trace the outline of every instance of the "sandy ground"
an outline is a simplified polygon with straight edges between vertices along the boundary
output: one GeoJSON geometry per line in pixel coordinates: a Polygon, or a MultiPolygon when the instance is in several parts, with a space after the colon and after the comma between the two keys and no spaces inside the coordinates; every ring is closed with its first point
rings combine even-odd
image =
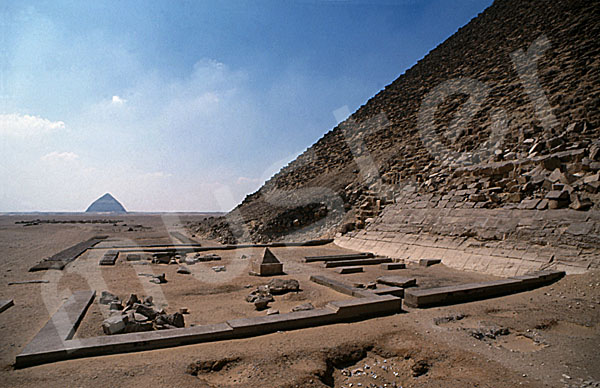
{"type": "MultiPolygon", "coordinates": [[[[381,387],[452,387],[475,386],[574,387],[593,386],[600,381],[600,272],[569,276],[556,283],[533,291],[479,302],[421,310],[405,308],[403,313],[394,316],[273,334],[246,339],[208,343],[153,351],[80,359],[16,370],[12,366],[17,355],[73,291],[81,289],[108,290],[124,298],[133,293],[151,296],[170,313],[187,306],[186,325],[211,323],[239,317],[264,315],[243,299],[254,287],[267,281],[247,274],[250,257],[263,252],[259,249],[214,252],[222,255],[222,261],[190,265],[191,275],[176,274],[177,265],[129,263],[120,257],[115,267],[98,267],[97,262],[110,244],[180,243],[167,233],[180,230],[184,220],[199,216],[165,216],[135,215],[104,217],[119,220],[118,224],[47,224],[24,226],[14,221],[37,218],[73,220],[103,217],[67,215],[0,216],[0,299],[14,299],[15,306],[0,314],[0,386],[137,387],[310,387],[381,387]],[[42,259],[90,237],[107,233],[111,240],[84,254],[62,271],[27,272],[28,268],[42,259]],[[222,370],[192,375],[185,371],[195,361],[231,359],[222,370]],[[150,283],[146,273],[165,273],[169,282],[161,285],[150,283]],[[8,285],[9,281],[45,279],[47,284],[8,285]],[[216,273],[209,268],[214,265],[225,265],[228,271],[216,273]],[[493,338],[484,334],[501,332],[493,338]]],[[[299,304],[310,302],[319,307],[330,301],[349,298],[307,280],[311,274],[321,274],[351,282],[369,282],[384,273],[376,266],[367,268],[364,274],[340,275],[315,263],[302,263],[303,256],[348,252],[332,245],[321,247],[273,248],[273,252],[284,264],[285,278],[298,279],[303,292],[276,297],[272,307],[284,312],[299,304]]],[[[492,279],[488,276],[457,271],[438,265],[426,269],[411,266],[394,274],[416,277],[421,288],[492,279]]],[[[81,337],[102,335],[99,325],[108,312],[95,302],[86,315],[77,333],[81,337]]]]}

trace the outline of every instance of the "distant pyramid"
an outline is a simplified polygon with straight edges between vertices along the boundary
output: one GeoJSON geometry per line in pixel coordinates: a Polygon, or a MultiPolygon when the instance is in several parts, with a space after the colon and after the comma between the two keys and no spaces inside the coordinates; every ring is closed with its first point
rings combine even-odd
{"type": "Polygon", "coordinates": [[[111,194],[107,193],[95,201],[87,208],[86,212],[97,213],[125,213],[127,212],[120,202],[115,199],[111,194]]]}

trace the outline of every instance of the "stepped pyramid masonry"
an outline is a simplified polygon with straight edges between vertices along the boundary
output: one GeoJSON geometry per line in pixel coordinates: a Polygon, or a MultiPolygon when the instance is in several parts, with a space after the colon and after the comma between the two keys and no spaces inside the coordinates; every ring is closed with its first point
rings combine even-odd
{"type": "Polygon", "coordinates": [[[86,213],[125,213],[127,212],[120,202],[115,199],[110,193],[106,193],[95,201],[87,208],[86,213]]]}

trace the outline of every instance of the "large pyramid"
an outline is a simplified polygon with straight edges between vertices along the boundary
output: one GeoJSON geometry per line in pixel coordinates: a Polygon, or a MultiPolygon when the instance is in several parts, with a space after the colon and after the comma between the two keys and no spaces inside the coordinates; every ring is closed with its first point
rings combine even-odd
{"type": "MultiPolygon", "coordinates": [[[[371,247],[381,239],[416,241],[415,250],[427,246],[443,249],[460,244],[472,244],[456,257],[467,258],[476,250],[512,260],[514,268],[527,269],[519,260],[533,258],[543,265],[574,262],[583,269],[600,265],[600,217],[600,38],[600,1],[496,0],[492,5],[432,51],[270,179],[256,192],[247,196],[226,220],[196,227],[228,242],[243,241],[303,240],[342,233],[348,247],[371,247]],[[500,240],[505,246],[495,247],[500,240]]],[[[470,261],[496,272],[505,270],[474,259],[470,261]]],[[[403,258],[402,245],[383,253],[403,258]]]]}
{"type": "Polygon", "coordinates": [[[110,193],[106,193],[101,197],[96,200],[87,208],[86,212],[91,213],[125,213],[127,212],[120,202],[115,199],[110,193]]]}

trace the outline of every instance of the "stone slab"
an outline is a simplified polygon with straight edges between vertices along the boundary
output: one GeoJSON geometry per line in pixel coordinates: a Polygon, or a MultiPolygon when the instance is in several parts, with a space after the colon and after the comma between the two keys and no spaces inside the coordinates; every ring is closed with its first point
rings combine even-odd
{"type": "Polygon", "coordinates": [[[521,283],[521,280],[511,279],[506,279],[489,282],[464,284],[453,286],[449,286],[420,290],[410,289],[405,291],[405,304],[412,307],[425,307],[465,302],[493,297],[510,293],[516,291],[521,283]]]}
{"type": "Polygon", "coordinates": [[[29,366],[70,359],[83,357],[105,355],[147,350],[186,345],[217,340],[233,338],[233,329],[225,323],[218,324],[197,326],[183,329],[175,329],[147,332],[122,334],[64,341],[61,347],[52,347],[39,351],[24,352],[17,356],[15,367],[19,368],[29,366]]]}
{"type": "Polygon", "coordinates": [[[57,269],[61,270],[68,264],[73,261],[87,250],[107,238],[107,236],[97,236],[74,245],[48,258],[43,259],[41,262],[29,269],[30,272],[52,269],[57,269]]]}
{"type": "Polygon", "coordinates": [[[33,339],[23,350],[21,354],[25,359],[28,354],[35,354],[41,352],[47,349],[63,348],[64,342],[70,340],[74,335],[76,330],[92,302],[95,296],[95,291],[87,291],[76,291],[71,296],[58,310],[45,325],[36,335],[33,339]]]}
{"type": "Polygon", "coordinates": [[[358,273],[363,272],[363,267],[359,266],[349,266],[345,267],[338,267],[336,270],[337,273],[342,274],[347,274],[358,273]]]}
{"type": "Polygon", "coordinates": [[[116,251],[107,251],[103,256],[99,262],[99,265],[115,265],[116,261],[118,257],[118,252],[116,251]]]}
{"type": "Polygon", "coordinates": [[[416,278],[412,278],[397,276],[384,276],[377,278],[377,283],[398,287],[404,288],[411,287],[416,285],[416,278]]]}
{"type": "Polygon", "coordinates": [[[342,282],[319,275],[311,275],[310,280],[316,283],[330,288],[336,291],[347,295],[354,296],[354,294],[358,289],[352,286],[342,282]]]}
{"type": "Polygon", "coordinates": [[[391,295],[386,295],[384,296],[374,296],[357,299],[352,299],[340,301],[336,301],[328,303],[327,307],[335,311],[338,318],[349,319],[355,319],[373,316],[394,314],[401,312],[401,299],[391,295]]]}
{"type": "Polygon", "coordinates": [[[381,296],[384,295],[390,295],[402,298],[404,297],[404,288],[400,287],[381,285],[379,285],[376,289],[372,290],[367,290],[370,292],[375,295],[381,296]]]}
{"type": "Polygon", "coordinates": [[[428,267],[433,265],[441,263],[441,259],[420,259],[419,261],[419,265],[424,267],[428,267]]]}
{"type": "Polygon", "coordinates": [[[227,323],[233,330],[234,337],[243,337],[261,335],[278,331],[292,330],[328,324],[339,320],[335,311],[329,308],[317,309],[279,314],[247,318],[243,318],[227,321],[227,323]]]}
{"type": "Polygon", "coordinates": [[[350,260],[340,261],[328,262],[324,263],[324,267],[327,268],[341,267],[350,266],[373,265],[384,263],[392,262],[392,259],[388,258],[370,258],[368,259],[364,259],[350,260]]]}
{"type": "Polygon", "coordinates": [[[393,270],[404,269],[406,268],[406,264],[404,263],[382,263],[381,265],[381,269],[386,270],[393,270]]]}
{"type": "Polygon", "coordinates": [[[565,273],[561,271],[541,271],[539,272],[507,279],[488,282],[466,284],[454,286],[448,286],[422,290],[414,289],[409,289],[405,291],[405,304],[412,307],[426,307],[466,302],[500,296],[532,289],[555,281],[562,277],[565,273]]]}
{"type": "Polygon", "coordinates": [[[181,242],[181,243],[186,244],[197,246],[201,246],[201,244],[197,241],[187,236],[186,236],[180,232],[170,232],[171,236],[175,238],[181,242]]]}
{"type": "Polygon", "coordinates": [[[13,306],[14,306],[14,303],[12,299],[8,300],[0,300],[0,313],[4,311],[13,306]]]}
{"type": "Polygon", "coordinates": [[[354,254],[333,255],[317,256],[306,256],[303,262],[314,262],[321,261],[325,262],[334,261],[341,261],[357,259],[371,258],[374,257],[373,253],[358,253],[354,254]]]}

